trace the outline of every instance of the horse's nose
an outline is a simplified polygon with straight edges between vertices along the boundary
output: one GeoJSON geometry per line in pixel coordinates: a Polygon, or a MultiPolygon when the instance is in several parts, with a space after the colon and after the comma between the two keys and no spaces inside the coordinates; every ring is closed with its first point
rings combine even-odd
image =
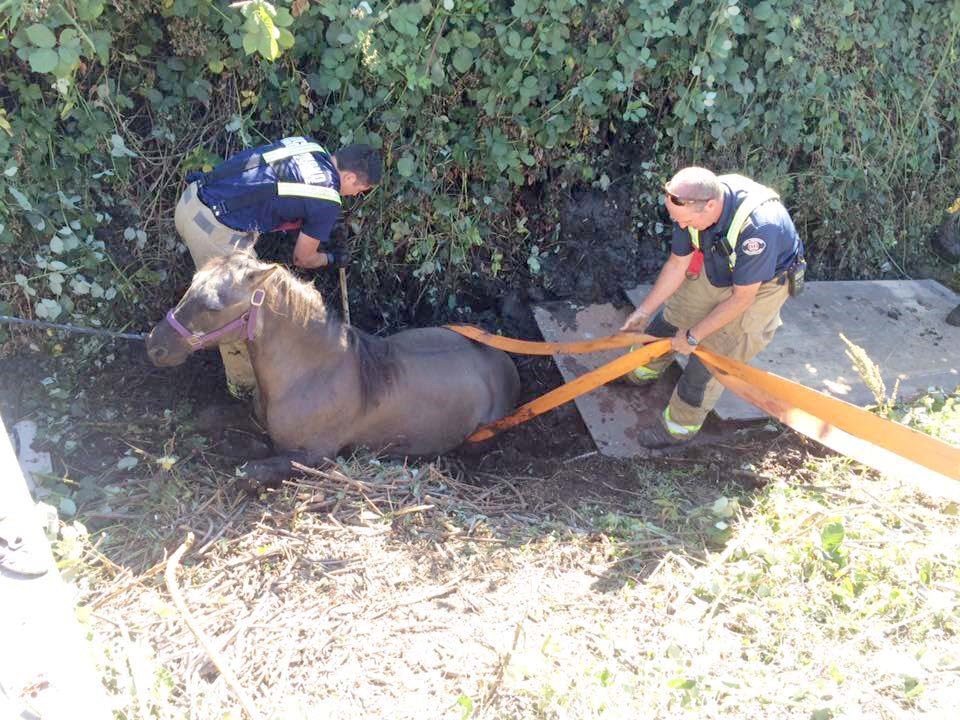
{"type": "Polygon", "coordinates": [[[168,354],[166,348],[158,345],[153,346],[148,346],[147,352],[149,357],[155,364],[159,364],[168,354]]]}

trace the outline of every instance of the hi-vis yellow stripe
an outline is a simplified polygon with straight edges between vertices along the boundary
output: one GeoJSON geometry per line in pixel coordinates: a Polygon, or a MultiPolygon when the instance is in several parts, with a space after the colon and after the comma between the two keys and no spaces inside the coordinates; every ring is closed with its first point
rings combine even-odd
{"type": "Polygon", "coordinates": [[[327,200],[341,205],[341,199],[339,193],[331,188],[311,185],[303,183],[277,182],[277,194],[280,196],[289,196],[306,197],[327,200]]]}
{"type": "Polygon", "coordinates": [[[265,153],[262,156],[264,162],[268,164],[291,157],[312,152],[320,152],[326,154],[325,148],[315,143],[303,143],[301,144],[281,147],[265,153]]]}

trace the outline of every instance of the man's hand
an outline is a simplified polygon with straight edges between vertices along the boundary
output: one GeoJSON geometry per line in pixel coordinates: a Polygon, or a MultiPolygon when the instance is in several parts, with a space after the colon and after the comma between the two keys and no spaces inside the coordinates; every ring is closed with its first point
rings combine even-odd
{"type": "Polygon", "coordinates": [[[639,309],[637,309],[630,315],[620,328],[620,332],[643,332],[650,319],[650,314],[639,309]]]}
{"type": "Polygon", "coordinates": [[[331,250],[325,252],[327,260],[326,264],[331,267],[339,269],[348,267],[350,263],[350,256],[348,252],[343,250],[331,250]]]}
{"type": "Polygon", "coordinates": [[[689,344],[686,337],[688,330],[681,328],[671,340],[671,347],[673,351],[685,355],[689,355],[695,350],[695,346],[689,344]]]}

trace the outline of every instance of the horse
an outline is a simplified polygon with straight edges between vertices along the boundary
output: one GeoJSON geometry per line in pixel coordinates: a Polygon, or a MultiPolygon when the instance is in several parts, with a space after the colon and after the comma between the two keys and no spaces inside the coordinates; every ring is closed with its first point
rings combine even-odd
{"type": "Polygon", "coordinates": [[[343,323],[327,309],[321,293],[282,266],[263,262],[247,252],[239,252],[210,260],[197,271],[181,300],[151,331],[146,339],[148,357],[159,368],[181,365],[192,352],[224,342],[246,341],[257,382],[256,412],[274,446],[275,456],[246,463],[245,472],[254,485],[275,485],[290,475],[292,460],[313,467],[347,449],[364,448],[389,456],[436,456],[457,448],[475,429],[512,411],[521,385],[515,364],[506,353],[478,344],[442,327],[411,328],[386,337],[375,336],[343,323]]]}

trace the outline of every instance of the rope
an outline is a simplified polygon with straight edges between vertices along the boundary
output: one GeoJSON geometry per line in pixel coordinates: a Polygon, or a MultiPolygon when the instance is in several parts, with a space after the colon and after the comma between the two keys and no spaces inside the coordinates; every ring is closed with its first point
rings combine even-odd
{"type": "Polygon", "coordinates": [[[75,333],[105,336],[139,341],[143,341],[147,335],[146,333],[126,333],[100,329],[84,327],[72,325],[25,319],[11,316],[0,315],[0,323],[6,323],[60,330],[75,333]]]}

